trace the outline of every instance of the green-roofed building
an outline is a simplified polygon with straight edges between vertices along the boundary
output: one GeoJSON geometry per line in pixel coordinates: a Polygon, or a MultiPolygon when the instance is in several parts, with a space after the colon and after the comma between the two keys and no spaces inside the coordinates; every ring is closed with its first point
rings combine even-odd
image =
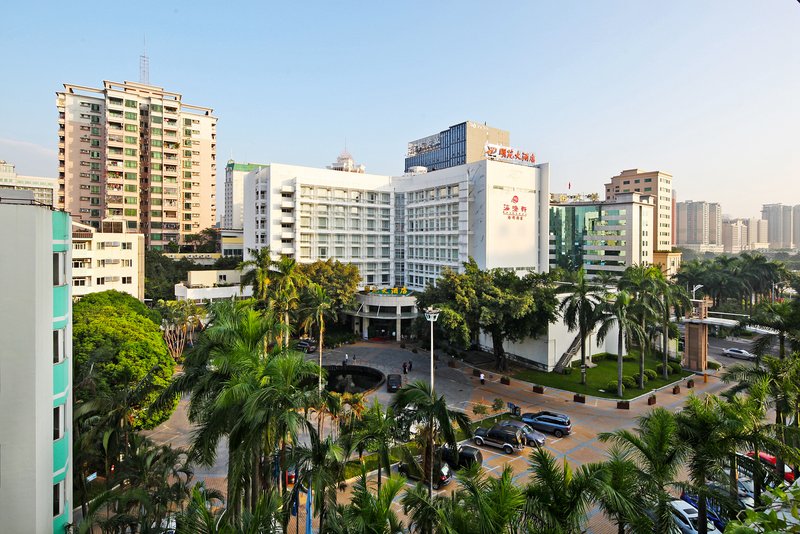
{"type": "Polygon", "coordinates": [[[264,164],[246,163],[236,162],[233,160],[229,160],[226,165],[225,184],[225,204],[224,213],[222,219],[222,227],[226,229],[243,229],[243,189],[244,177],[250,172],[269,165],[264,164]]]}

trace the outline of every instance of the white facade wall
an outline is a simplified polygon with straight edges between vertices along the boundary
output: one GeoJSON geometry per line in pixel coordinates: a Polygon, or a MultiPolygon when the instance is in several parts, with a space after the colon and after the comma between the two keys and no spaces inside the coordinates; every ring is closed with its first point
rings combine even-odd
{"type": "Polygon", "coordinates": [[[245,179],[244,236],[245,260],[249,257],[248,250],[269,246],[274,256],[289,256],[304,264],[333,257],[341,261],[355,264],[361,272],[363,285],[376,285],[387,286],[394,283],[393,238],[394,213],[392,208],[394,199],[390,177],[277,164],[271,164],[257,171],[250,172],[245,179]]]}

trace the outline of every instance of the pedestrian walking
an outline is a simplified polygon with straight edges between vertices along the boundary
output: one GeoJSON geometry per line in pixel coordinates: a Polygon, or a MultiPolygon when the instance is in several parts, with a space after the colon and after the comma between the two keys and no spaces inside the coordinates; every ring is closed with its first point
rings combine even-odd
{"type": "Polygon", "coordinates": [[[345,364],[346,366],[349,362],[349,356],[346,352],[345,356],[345,360],[344,358],[345,364]]]}
{"type": "Polygon", "coordinates": [[[407,362],[403,362],[402,364],[403,374],[407,374],[408,369],[408,365],[407,362]]]}
{"type": "Polygon", "coordinates": [[[481,385],[485,385],[485,377],[484,373],[480,373],[480,379],[481,385]]]}
{"type": "Polygon", "coordinates": [[[412,369],[412,362],[413,361],[409,360],[408,365],[408,370],[411,371],[412,369]]]}

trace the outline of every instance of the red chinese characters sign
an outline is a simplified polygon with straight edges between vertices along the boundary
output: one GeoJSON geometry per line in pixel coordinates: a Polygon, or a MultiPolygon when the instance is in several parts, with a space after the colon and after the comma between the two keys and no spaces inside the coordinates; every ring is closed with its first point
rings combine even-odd
{"type": "Polygon", "coordinates": [[[503,203],[503,215],[505,216],[510,220],[522,220],[526,218],[528,214],[527,206],[520,205],[518,196],[514,194],[509,203],[503,203]]]}
{"type": "Polygon", "coordinates": [[[485,156],[490,159],[497,159],[522,163],[535,164],[535,153],[522,151],[500,145],[486,144],[485,149],[485,156]]]}

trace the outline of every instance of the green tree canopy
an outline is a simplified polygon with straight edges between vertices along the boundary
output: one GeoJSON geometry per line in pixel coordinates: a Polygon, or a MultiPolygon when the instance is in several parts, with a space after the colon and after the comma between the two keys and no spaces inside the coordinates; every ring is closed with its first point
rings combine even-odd
{"type": "Polygon", "coordinates": [[[351,305],[360,282],[360,272],[354,264],[341,262],[330,258],[325,261],[320,260],[307,264],[299,264],[298,269],[307,279],[321,286],[333,301],[333,309],[338,311],[351,305]]]}
{"type": "MultiPolygon", "coordinates": [[[[148,415],[147,409],[169,383],[174,371],[174,362],[168,351],[159,326],[148,318],[135,312],[124,306],[104,305],[102,296],[93,298],[101,303],[95,305],[88,297],[75,305],[73,312],[73,354],[75,367],[87,365],[92,369],[92,388],[75,387],[76,400],[90,400],[98,391],[107,394],[114,390],[126,388],[140,381],[149,371],[153,370],[151,389],[140,406],[131,406],[131,412],[135,428],[151,428],[168,418],[174,408],[174,403],[148,415]]],[[[111,302],[120,297],[111,294],[111,302]]]]}
{"type": "Polygon", "coordinates": [[[481,270],[471,258],[464,266],[464,273],[459,273],[449,270],[443,271],[441,280],[436,287],[429,286],[418,298],[418,308],[434,306],[442,310],[439,327],[447,340],[456,345],[463,345],[466,340],[476,341],[480,331],[491,334],[497,369],[507,369],[507,361],[503,345],[507,341],[519,341],[545,333],[549,323],[555,320],[557,303],[554,287],[549,276],[534,273],[521,277],[511,270],[503,269],[481,270]]]}
{"type": "Polygon", "coordinates": [[[73,314],[80,313],[85,310],[106,306],[110,306],[115,308],[126,309],[136,314],[151,320],[156,324],[160,324],[162,319],[160,315],[157,311],[150,308],[136,298],[129,294],[115,290],[109,290],[100,292],[88,294],[75,303],[73,307],[73,314]]]}

